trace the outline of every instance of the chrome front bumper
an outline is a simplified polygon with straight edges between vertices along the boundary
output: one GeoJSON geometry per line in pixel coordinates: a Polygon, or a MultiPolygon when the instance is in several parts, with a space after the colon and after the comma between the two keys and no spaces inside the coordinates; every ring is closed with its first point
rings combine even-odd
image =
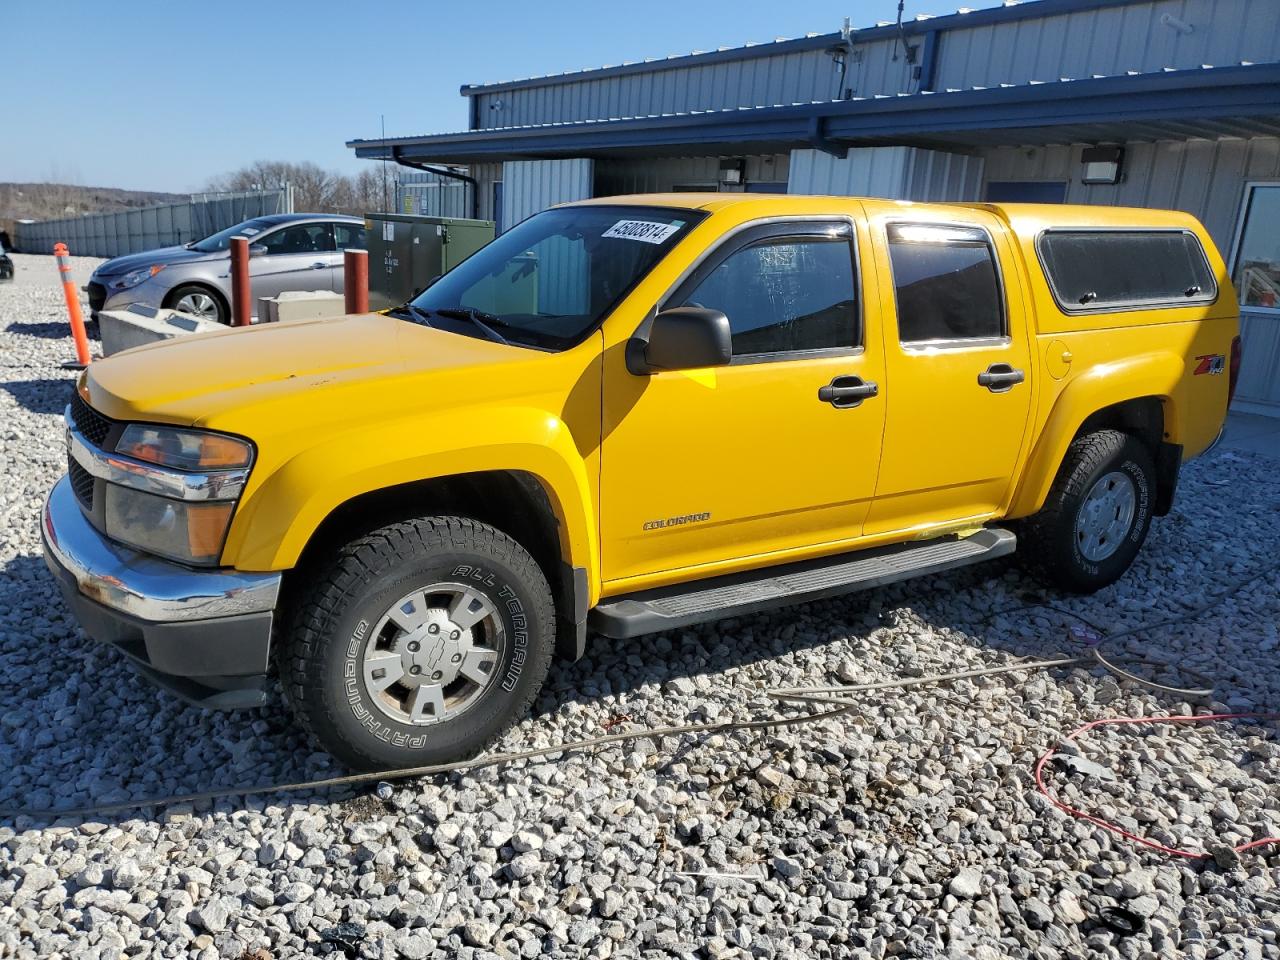
{"type": "Polygon", "coordinates": [[[263,702],[272,622],[282,578],[280,573],[249,573],[225,569],[197,570],[144,554],[106,539],[85,517],[66,476],[53,487],[44,506],[41,526],[46,561],[80,623],[93,638],[118,646],[151,678],[189,700],[213,707],[251,706],[263,702]]]}
{"type": "Polygon", "coordinates": [[[75,498],[69,478],[63,477],[52,489],[44,507],[42,529],[47,562],[69,573],[84,596],[109,608],[148,621],[166,622],[199,620],[271,611],[276,606],[281,580],[280,573],[248,573],[223,569],[197,570],[142,553],[108,540],[89,523],[75,498]]]}

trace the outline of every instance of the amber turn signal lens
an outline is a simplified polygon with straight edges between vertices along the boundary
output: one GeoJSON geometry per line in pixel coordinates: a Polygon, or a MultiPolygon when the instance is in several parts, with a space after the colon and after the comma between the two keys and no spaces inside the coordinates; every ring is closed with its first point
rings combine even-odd
{"type": "Polygon", "coordinates": [[[214,434],[202,434],[199,440],[199,465],[204,468],[238,467],[247,465],[249,457],[248,447],[244,442],[230,437],[214,434]]]}
{"type": "Polygon", "coordinates": [[[138,459],[176,469],[201,471],[245,467],[251,463],[253,449],[248,442],[231,436],[195,430],[134,424],[127,427],[116,446],[116,452],[138,459]]]}
{"type": "Polygon", "coordinates": [[[229,501],[188,506],[187,512],[187,530],[190,558],[196,562],[217,560],[230,521],[233,505],[229,501]]]}

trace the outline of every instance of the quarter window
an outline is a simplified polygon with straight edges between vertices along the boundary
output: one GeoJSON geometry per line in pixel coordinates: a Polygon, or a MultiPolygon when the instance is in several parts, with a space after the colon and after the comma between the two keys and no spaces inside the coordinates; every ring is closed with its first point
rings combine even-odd
{"type": "Polygon", "coordinates": [[[901,343],[1002,338],[1005,334],[1003,305],[994,253],[989,236],[984,229],[959,225],[911,224],[890,224],[887,228],[889,251],[895,289],[899,335],[901,343]]]}
{"type": "Polygon", "coordinates": [[[671,305],[694,305],[722,311],[730,320],[734,357],[854,347],[858,343],[856,290],[851,244],[846,236],[813,235],[765,238],[734,251],[694,284],[693,289],[676,297],[671,305]]]}
{"type": "Polygon", "coordinates": [[[333,226],[336,239],[336,245],[339,250],[346,250],[347,248],[366,249],[366,237],[365,230],[362,225],[343,222],[335,222],[333,226]]]}
{"type": "Polygon", "coordinates": [[[1068,311],[1099,309],[1158,303],[1177,305],[1214,300],[1217,287],[1198,239],[1188,231],[1094,230],[1051,230],[1042,235],[1038,244],[1044,269],[1060,307],[1068,311]]]}

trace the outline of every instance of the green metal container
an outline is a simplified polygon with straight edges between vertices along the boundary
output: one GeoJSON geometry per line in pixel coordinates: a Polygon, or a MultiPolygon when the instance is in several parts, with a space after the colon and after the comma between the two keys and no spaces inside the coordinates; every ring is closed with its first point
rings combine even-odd
{"type": "Polygon", "coordinates": [[[492,221],[379,213],[366,215],[365,222],[369,260],[369,305],[371,310],[378,310],[402,304],[413,298],[435,278],[451,269],[495,237],[495,225],[492,221]]]}

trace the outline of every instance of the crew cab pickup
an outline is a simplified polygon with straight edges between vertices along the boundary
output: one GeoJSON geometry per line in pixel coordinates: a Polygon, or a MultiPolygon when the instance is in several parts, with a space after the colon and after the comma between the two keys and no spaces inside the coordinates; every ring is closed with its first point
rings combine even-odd
{"type": "Polygon", "coordinates": [[[856,198],[678,194],[611,198],[558,206],[519,223],[398,309],[332,320],[261,325],[140,347],[90,366],[65,413],[70,472],[52,489],[42,519],[47,560],[87,633],[117,646],[147,675],[192,701],[217,708],[263,704],[276,672],[301,724],[352,767],[401,767],[457,759],[485,748],[529,707],[554,656],[580,657],[589,632],[621,642],[669,628],[833,595],[1018,553],[1035,574],[1069,591],[1094,591],[1121,577],[1174,496],[1181,463],[1211,447],[1222,428],[1239,360],[1237,301],[1220,255],[1199,222],[1181,212],[1068,206],[918,204],[856,198]]]}

